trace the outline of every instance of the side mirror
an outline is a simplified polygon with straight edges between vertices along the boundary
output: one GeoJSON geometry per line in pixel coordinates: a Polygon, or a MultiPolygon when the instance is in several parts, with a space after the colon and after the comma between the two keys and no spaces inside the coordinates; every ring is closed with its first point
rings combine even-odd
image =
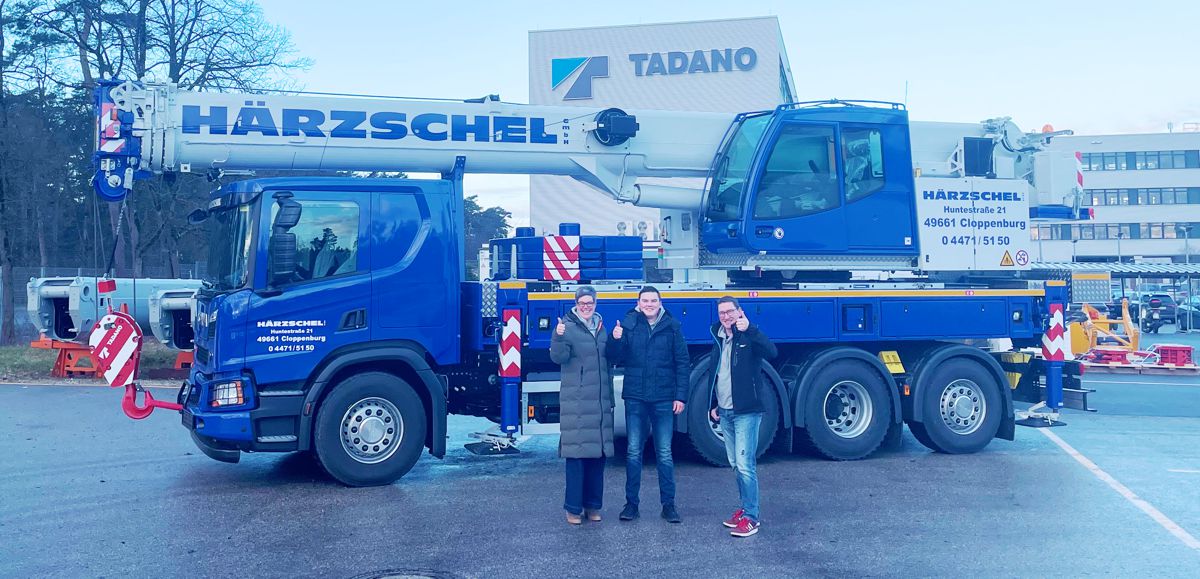
{"type": "Polygon", "coordinates": [[[277,192],[273,196],[279,208],[272,225],[275,232],[288,230],[297,225],[300,219],[302,208],[299,202],[295,201],[291,192],[277,192]]]}
{"type": "Polygon", "coordinates": [[[189,225],[197,225],[201,224],[208,219],[209,215],[208,211],[204,209],[196,209],[188,214],[187,221],[189,225]]]}
{"type": "Polygon", "coordinates": [[[269,242],[268,252],[269,272],[269,286],[275,286],[283,285],[291,281],[297,265],[297,244],[295,234],[288,232],[272,233],[269,242]]]}
{"type": "Polygon", "coordinates": [[[273,197],[276,201],[278,208],[272,227],[272,232],[268,244],[268,285],[275,286],[286,284],[292,280],[297,264],[298,248],[295,234],[288,231],[299,223],[302,211],[302,205],[293,199],[293,193],[284,191],[275,193],[273,197]]]}

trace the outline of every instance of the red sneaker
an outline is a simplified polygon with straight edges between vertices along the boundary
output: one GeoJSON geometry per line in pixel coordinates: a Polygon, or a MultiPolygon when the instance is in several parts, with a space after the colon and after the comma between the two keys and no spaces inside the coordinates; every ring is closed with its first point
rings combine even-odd
{"type": "Polygon", "coordinates": [[[738,508],[732,515],[729,519],[723,521],[723,525],[729,528],[737,528],[739,523],[744,517],[744,509],[738,508]]]}
{"type": "Polygon", "coordinates": [[[738,525],[729,533],[733,536],[738,537],[747,537],[755,534],[759,531],[760,524],[748,518],[743,516],[739,521],[738,525]]]}

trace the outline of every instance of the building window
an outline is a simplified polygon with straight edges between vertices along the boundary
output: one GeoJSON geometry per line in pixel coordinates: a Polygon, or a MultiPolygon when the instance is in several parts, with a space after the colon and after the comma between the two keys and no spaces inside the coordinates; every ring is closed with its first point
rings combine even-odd
{"type": "Polygon", "coordinates": [[[1082,158],[1082,169],[1089,171],[1145,170],[1184,168],[1200,168],[1200,150],[1175,150],[1170,151],[1109,152],[1101,153],[1083,153],[1082,158]]]}

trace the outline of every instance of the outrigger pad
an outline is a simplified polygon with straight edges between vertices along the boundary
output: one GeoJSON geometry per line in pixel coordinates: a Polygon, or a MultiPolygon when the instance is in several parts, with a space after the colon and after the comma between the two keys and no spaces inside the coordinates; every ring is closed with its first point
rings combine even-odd
{"type": "Polygon", "coordinates": [[[1053,427],[1066,426],[1066,423],[1060,420],[1051,419],[1043,416],[1032,416],[1027,418],[1016,420],[1015,424],[1022,426],[1037,428],[1049,428],[1053,427]]]}
{"type": "Polygon", "coordinates": [[[466,443],[464,447],[470,452],[477,455],[485,456],[504,455],[519,454],[520,450],[514,446],[510,445],[503,446],[481,441],[481,442],[466,443]]]}

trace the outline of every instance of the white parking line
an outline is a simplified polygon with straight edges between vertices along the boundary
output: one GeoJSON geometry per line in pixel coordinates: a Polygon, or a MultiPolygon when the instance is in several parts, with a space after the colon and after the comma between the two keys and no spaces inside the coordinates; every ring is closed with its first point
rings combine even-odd
{"type": "Polygon", "coordinates": [[[1051,440],[1078,462],[1139,509],[1145,513],[1161,526],[1190,548],[1200,551],[1200,540],[1198,540],[1152,505],[1137,495],[1059,437],[1048,429],[1039,429],[1039,431],[1051,440]]]}
{"type": "Polygon", "coordinates": [[[1159,385],[1170,386],[1193,387],[1200,387],[1200,381],[1194,382],[1158,382],[1136,381],[1113,381],[1095,380],[1084,378],[1084,385],[1091,384],[1103,384],[1126,385],[1159,385]]]}
{"type": "Polygon", "coordinates": [[[1168,469],[1169,472],[1178,473],[1196,474],[1200,474],[1200,470],[1188,469],[1168,469]]]}

